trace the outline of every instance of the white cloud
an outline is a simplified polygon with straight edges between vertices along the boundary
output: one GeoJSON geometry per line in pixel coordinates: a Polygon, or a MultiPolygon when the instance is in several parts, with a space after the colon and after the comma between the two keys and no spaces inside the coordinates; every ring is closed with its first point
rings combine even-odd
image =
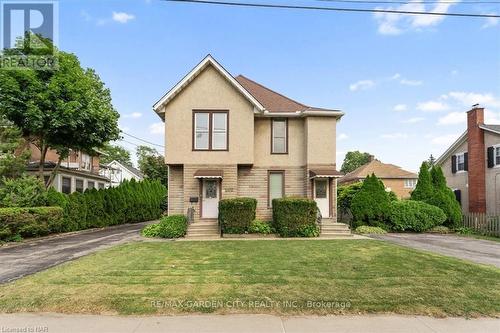
{"type": "MultiPolygon", "coordinates": [[[[405,15],[390,13],[375,13],[374,17],[378,24],[378,31],[380,34],[391,35],[398,35],[408,31],[419,31],[425,28],[436,26],[444,20],[445,16],[431,15],[405,15]]],[[[428,12],[435,13],[444,13],[448,12],[449,8],[459,2],[461,0],[443,0],[433,4],[427,5],[418,0],[416,0],[394,7],[376,7],[379,9],[406,11],[428,12]]]]}
{"type": "Polygon", "coordinates": [[[164,134],[165,132],[165,125],[163,122],[160,122],[152,124],[149,126],[149,130],[150,130],[152,134],[164,134]]]}
{"type": "Polygon", "coordinates": [[[114,12],[113,10],[112,17],[113,21],[115,21],[123,24],[128,23],[128,21],[135,19],[135,17],[133,14],[129,14],[124,12],[114,12]]]}
{"type": "Polygon", "coordinates": [[[398,104],[393,107],[394,112],[395,111],[398,112],[402,112],[407,110],[407,105],[405,104],[398,104]]]}
{"type": "Polygon", "coordinates": [[[414,117],[407,119],[403,121],[403,123],[407,123],[411,124],[420,122],[425,120],[425,118],[421,117],[414,117]]]}
{"type": "Polygon", "coordinates": [[[375,82],[371,80],[361,80],[359,81],[354,83],[349,86],[349,88],[351,91],[364,90],[372,88],[375,84],[375,82]]]}
{"type": "Polygon", "coordinates": [[[390,79],[392,80],[396,80],[400,78],[402,76],[398,73],[394,74],[390,79]]]}
{"type": "Polygon", "coordinates": [[[485,110],[485,123],[490,124],[500,124],[500,112],[494,112],[490,110],[486,109],[485,110]]]}
{"type": "Polygon", "coordinates": [[[382,133],[381,138],[388,139],[404,139],[408,137],[408,135],[404,133],[399,133],[399,132],[397,133],[391,133],[383,134],[382,133]]]}
{"type": "Polygon", "coordinates": [[[423,81],[418,80],[414,80],[402,79],[400,82],[401,84],[411,86],[419,86],[423,84],[423,81]]]}
{"type": "Polygon", "coordinates": [[[337,141],[341,141],[347,139],[348,137],[348,135],[344,133],[342,133],[338,135],[337,140],[337,141]]]}
{"type": "Polygon", "coordinates": [[[136,119],[142,117],[142,113],[137,112],[133,112],[133,113],[123,115],[123,118],[131,118],[136,119]]]}
{"type": "MultiPolygon", "coordinates": [[[[484,29],[498,25],[499,21],[500,22],[499,18],[490,17],[485,19],[487,21],[482,25],[482,29],[484,29]]],[[[491,12],[486,14],[493,15],[497,15],[497,13],[495,12],[491,12]]]]}
{"type": "Polygon", "coordinates": [[[431,142],[432,144],[440,146],[449,146],[458,139],[459,135],[460,134],[448,134],[444,135],[432,137],[431,142]]]}
{"type": "Polygon", "coordinates": [[[439,101],[429,101],[425,102],[422,102],[417,105],[417,109],[426,112],[438,112],[445,111],[449,109],[448,105],[439,101]]]}
{"type": "Polygon", "coordinates": [[[452,98],[461,103],[466,107],[470,107],[478,102],[482,106],[495,108],[500,107],[500,99],[496,98],[493,94],[489,93],[462,92],[458,92],[454,91],[456,92],[451,92],[446,95],[451,98],[452,98]]]}
{"type": "Polygon", "coordinates": [[[459,74],[459,71],[455,69],[456,70],[452,70],[451,73],[454,77],[455,76],[459,74]]]}
{"type": "Polygon", "coordinates": [[[452,112],[438,119],[438,125],[454,125],[464,123],[466,122],[466,113],[464,112],[452,112]]]}

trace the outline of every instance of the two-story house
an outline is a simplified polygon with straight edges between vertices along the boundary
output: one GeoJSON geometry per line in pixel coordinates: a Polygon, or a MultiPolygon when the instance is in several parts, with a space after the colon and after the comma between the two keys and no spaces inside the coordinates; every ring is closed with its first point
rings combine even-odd
{"type": "Polygon", "coordinates": [[[457,199],[460,203],[464,214],[470,213],[477,213],[500,214],[500,125],[484,124],[484,108],[474,106],[467,114],[467,130],[436,160],[436,164],[441,166],[446,178],[448,186],[454,190],[457,199]]]}
{"type": "Polygon", "coordinates": [[[257,219],[272,220],[272,199],[287,196],[309,197],[315,199],[324,218],[336,219],[336,177],[342,176],[336,169],[336,123],[344,115],[340,110],[311,107],[288,98],[241,75],[234,77],[209,54],[157,102],[152,108],[165,122],[166,163],[169,169],[168,214],[186,214],[189,208],[194,208],[194,222],[216,221],[218,214],[218,202],[221,198],[252,197],[257,199],[257,219]]]}
{"type": "MultiPolygon", "coordinates": [[[[110,180],[106,177],[99,174],[100,167],[99,163],[100,159],[100,153],[96,151],[91,153],[92,154],[80,151],[70,150],[68,157],[63,160],[52,183],[52,187],[58,191],[64,193],[69,194],[76,191],[83,192],[87,189],[102,189],[109,186],[110,180]]],[[[59,159],[58,153],[54,150],[49,149],[46,154],[44,168],[44,176],[45,182],[47,182],[59,159]]],[[[29,147],[31,154],[27,168],[29,174],[38,175],[41,154],[39,149],[31,143],[29,147]]]]}

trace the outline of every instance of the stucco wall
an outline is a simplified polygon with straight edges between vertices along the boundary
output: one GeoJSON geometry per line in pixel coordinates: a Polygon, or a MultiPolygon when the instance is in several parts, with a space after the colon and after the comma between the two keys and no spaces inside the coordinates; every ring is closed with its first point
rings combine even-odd
{"type": "Polygon", "coordinates": [[[165,108],[166,154],[166,164],[182,164],[195,162],[201,164],[248,164],[253,163],[254,151],[253,143],[254,129],[254,119],[253,106],[221,75],[213,67],[209,66],[201,73],[175,97],[165,108]],[[193,138],[192,134],[193,120],[193,113],[194,109],[211,110],[229,110],[229,151],[193,151],[193,138]]]}
{"type": "Polygon", "coordinates": [[[314,164],[329,165],[335,165],[336,161],[336,125],[337,119],[333,117],[309,117],[305,119],[305,133],[307,140],[306,146],[307,164],[314,165],[314,164]]]}
{"type": "Polygon", "coordinates": [[[450,155],[441,165],[442,169],[447,181],[447,185],[453,190],[457,189],[461,190],[461,201],[462,211],[464,214],[468,213],[468,172],[458,171],[453,175],[451,167],[452,155],[459,153],[467,152],[467,142],[465,142],[461,145],[453,152],[450,155]]]}
{"type": "MultiPolygon", "coordinates": [[[[496,166],[492,168],[486,168],[486,203],[487,213],[492,214],[500,214],[500,166],[496,166]]],[[[485,149],[486,151],[488,147],[498,145],[500,144],[500,135],[488,132],[485,132],[485,149]]],[[[486,159],[487,153],[485,150],[485,157],[486,159]]]]}

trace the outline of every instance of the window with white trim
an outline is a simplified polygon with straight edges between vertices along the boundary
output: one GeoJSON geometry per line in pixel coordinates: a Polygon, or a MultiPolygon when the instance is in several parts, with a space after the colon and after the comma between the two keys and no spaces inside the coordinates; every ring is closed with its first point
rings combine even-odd
{"type": "Polygon", "coordinates": [[[465,153],[461,153],[463,154],[457,154],[456,157],[456,170],[459,171],[465,171],[465,153]]]}
{"type": "Polygon", "coordinates": [[[284,172],[282,171],[269,171],[268,180],[268,204],[270,208],[272,205],[272,200],[277,198],[281,198],[284,197],[284,172]]]}
{"type": "Polygon", "coordinates": [[[405,179],[404,184],[404,188],[408,188],[411,189],[415,188],[417,183],[417,179],[405,179]]]}
{"type": "Polygon", "coordinates": [[[494,162],[495,166],[496,166],[500,165],[500,146],[494,146],[494,162]]]}
{"type": "Polygon", "coordinates": [[[287,128],[288,124],[287,119],[272,119],[272,154],[286,154],[288,149],[287,138],[288,131],[287,128]]]}
{"type": "Polygon", "coordinates": [[[228,111],[196,111],[194,114],[193,150],[228,150],[228,111]]]}

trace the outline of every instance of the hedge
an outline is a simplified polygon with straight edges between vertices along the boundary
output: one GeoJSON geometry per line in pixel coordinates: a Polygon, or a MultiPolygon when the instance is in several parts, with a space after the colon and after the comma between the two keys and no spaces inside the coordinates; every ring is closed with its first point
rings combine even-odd
{"type": "Polygon", "coordinates": [[[24,237],[33,237],[42,236],[62,231],[64,222],[63,217],[63,209],[59,207],[36,207],[32,208],[0,208],[0,240],[15,240],[24,237]]]}
{"type": "Polygon", "coordinates": [[[272,200],[273,212],[273,222],[276,232],[283,237],[315,237],[319,236],[319,228],[316,222],[317,214],[317,206],[314,200],[303,198],[281,198],[272,200]]]}
{"type": "Polygon", "coordinates": [[[239,197],[240,198],[223,199],[219,201],[219,222],[224,233],[235,234],[240,234],[248,232],[252,222],[255,218],[256,212],[257,200],[253,198],[239,197]]]}
{"type": "Polygon", "coordinates": [[[149,225],[145,227],[142,231],[143,236],[150,237],[175,238],[184,237],[187,231],[187,218],[183,215],[172,215],[168,216],[162,217],[159,223],[149,225]]]}
{"type": "Polygon", "coordinates": [[[161,215],[163,211],[163,207],[167,192],[165,187],[158,181],[144,180],[140,182],[132,181],[123,183],[117,187],[98,190],[96,189],[88,190],[83,193],[75,192],[69,195],[63,194],[51,189],[48,194],[48,204],[62,207],[64,212],[64,218],[63,231],[74,231],[97,227],[139,222],[158,219],[161,215]]]}
{"type": "Polygon", "coordinates": [[[393,231],[412,231],[419,232],[426,231],[445,222],[447,217],[443,211],[439,208],[421,201],[406,200],[404,201],[395,201],[391,203],[390,226],[393,231]]]}

